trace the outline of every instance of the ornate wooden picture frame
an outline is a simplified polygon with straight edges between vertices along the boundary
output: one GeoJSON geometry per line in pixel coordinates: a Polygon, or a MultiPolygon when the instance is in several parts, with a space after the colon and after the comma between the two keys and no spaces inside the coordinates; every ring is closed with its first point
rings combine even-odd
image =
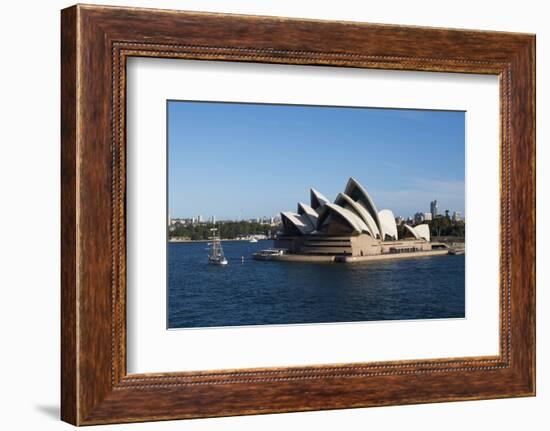
{"type": "Polygon", "coordinates": [[[62,11],[61,45],[62,49],[62,153],[62,236],[61,417],[66,422],[81,425],[329,409],[525,396],[535,395],[535,39],[534,35],[354,23],[78,5],[62,11]],[[356,68],[470,73],[499,75],[500,81],[501,216],[500,227],[500,354],[495,356],[275,368],[145,374],[126,374],[126,278],[125,243],[126,143],[125,130],[126,60],[131,56],[302,65],[325,65],[356,68]]]}

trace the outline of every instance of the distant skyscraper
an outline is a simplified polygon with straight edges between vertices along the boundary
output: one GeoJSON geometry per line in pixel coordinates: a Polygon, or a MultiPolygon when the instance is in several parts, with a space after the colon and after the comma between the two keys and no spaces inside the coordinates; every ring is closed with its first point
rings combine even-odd
{"type": "Polygon", "coordinates": [[[461,213],[457,211],[454,211],[452,215],[452,220],[456,222],[460,221],[462,220],[461,213]]]}
{"type": "Polygon", "coordinates": [[[435,219],[438,214],[438,205],[437,200],[435,200],[430,202],[430,210],[432,217],[432,219],[435,219]]]}
{"type": "Polygon", "coordinates": [[[423,213],[424,222],[425,221],[429,221],[433,220],[432,213],[428,212],[427,212],[423,213]]]}
{"type": "Polygon", "coordinates": [[[217,216],[213,215],[211,217],[211,223],[214,224],[216,223],[216,217],[217,216]]]}
{"type": "Polygon", "coordinates": [[[203,219],[202,220],[202,215],[198,215],[197,220],[198,223],[202,223],[203,219]]]}

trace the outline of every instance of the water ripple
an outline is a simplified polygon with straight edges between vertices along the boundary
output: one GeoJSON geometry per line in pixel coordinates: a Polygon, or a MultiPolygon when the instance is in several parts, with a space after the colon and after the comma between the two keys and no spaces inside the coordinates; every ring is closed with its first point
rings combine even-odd
{"type": "Polygon", "coordinates": [[[260,241],[258,243],[238,242],[224,242],[223,247],[230,264],[224,267],[207,264],[207,252],[203,243],[170,243],[168,257],[168,280],[169,328],[311,323],[345,322],[465,317],[465,256],[436,256],[424,258],[353,264],[320,264],[253,261],[251,253],[270,246],[270,242],[260,241]],[[246,258],[241,264],[241,256],[246,258]]]}

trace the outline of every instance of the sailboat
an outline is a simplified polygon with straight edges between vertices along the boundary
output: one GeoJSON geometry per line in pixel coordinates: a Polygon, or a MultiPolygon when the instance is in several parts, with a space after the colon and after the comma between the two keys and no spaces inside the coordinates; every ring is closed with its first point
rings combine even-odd
{"type": "Polygon", "coordinates": [[[228,262],[224,255],[219,236],[216,235],[217,229],[213,228],[209,230],[212,232],[212,236],[209,238],[212,242],[208,243],[210,249],[210,253],[208,257],[209,263],[219,265],[227,265],[228,262]]]}

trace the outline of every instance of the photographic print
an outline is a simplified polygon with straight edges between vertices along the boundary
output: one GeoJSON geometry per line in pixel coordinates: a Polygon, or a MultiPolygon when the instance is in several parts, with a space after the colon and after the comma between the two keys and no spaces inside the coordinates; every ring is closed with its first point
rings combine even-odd
{"type": "Polygon", "coordinates": [[[152,9],[75,5],[61,11],[61,350],[60,418],[76,426],[275,413],[533,396],[536,388],[536,321],[535,34],[470,30],[152,9]]]}
{"type": "Polygon", "coordinates": [[[168,100],[167,104],[168,176],[167,268],[168,280],[167,325],[169,329],[241,326],[307,324],[426,319],[465,318],[465,112],[428,110],[168,100]]]}

